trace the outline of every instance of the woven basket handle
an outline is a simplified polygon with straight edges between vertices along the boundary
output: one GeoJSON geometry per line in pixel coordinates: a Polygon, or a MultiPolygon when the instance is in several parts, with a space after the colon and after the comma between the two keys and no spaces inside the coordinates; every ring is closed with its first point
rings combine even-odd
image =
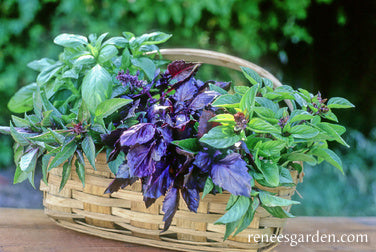
{"type": "Polygon", "coordinates": [[[160,52],[166,59],[171,60],[183,60],[188,61],[199,62],[219,66],[221,66],[239,71],[241,71],[240,66],[247,67],[252,69],[262,76],[272,81],[275,88],[282,85],[279,80],[270,73],[261,67],[255,64],[237,57],[213,51],[197,49],[177,48],[179,49],[161,49],[160,52]]]}

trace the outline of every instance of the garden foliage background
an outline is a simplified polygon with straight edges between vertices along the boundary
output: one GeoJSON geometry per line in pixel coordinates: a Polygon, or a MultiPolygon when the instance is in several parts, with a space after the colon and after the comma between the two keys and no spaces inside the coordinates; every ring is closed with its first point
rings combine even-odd
{"type": "MultiPolygon", "coordinates": [[[[85,34],[110,32],[111,35],[119,35],[123,31],[131,31],[137,35],[158,30],[174,34],[165,47],[186,47],[216,50],[238,56],[257,63],[269,70],[285,83],[297,88],[301,87],[314,92],[320,91],[324,97],[340,96],[345,97],[355,104],[356,108],[342,112],[339,117],[349,129],[345,137],[352,147],[348,149],[337,147],[344,163],[345,177],[336,169],[324,163],[316,167],[306,167],[305,184],[297,186],[299,193],[303,195],[302,204],[293,208],[295,215],[376,215],[376,101],[375,97],[376,67],[376,2],[367,0],[251,0],[98,0],[0,0],[0,125],[9,124],[10,113],[7,107],[8,100],[17,89],[33,81],[37,74],[26,66],[28,62],[44,57],[55,57],[60,48],[51,42],[57,34],[64,32],[85,34]]],[[[14,169],[12,162],[11,139],[0,136],[0,169],[14,169]]],[[[202,75],[203,79],[214,78],[220,80],[239,79],[235,74],[226,75],[217,69],[206,67],[202,75]]]]}

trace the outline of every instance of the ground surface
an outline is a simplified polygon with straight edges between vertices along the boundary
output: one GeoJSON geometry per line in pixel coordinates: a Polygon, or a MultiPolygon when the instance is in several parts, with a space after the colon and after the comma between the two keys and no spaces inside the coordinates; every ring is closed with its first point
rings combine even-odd
{"type": "Polygon", "coordinates": [[[5,170],[0,170],[0,207],[23,208],[42,208],[42,193],[39,189],[39,182],[41,178],[41,174],[39,173],[35,175],[35,185],[36,189],[34,189],[28,181],[18,184],[13,184],[14,168],[10,168],[5,170]]]}

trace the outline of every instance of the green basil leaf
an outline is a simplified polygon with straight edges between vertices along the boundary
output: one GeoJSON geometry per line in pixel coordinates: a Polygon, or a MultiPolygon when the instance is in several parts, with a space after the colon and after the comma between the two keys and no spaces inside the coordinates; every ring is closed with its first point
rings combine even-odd
{"type": "Polygon", "coordinates": [[[228,124],[226,125],[232,124],[230,125],[235,125],[235,120],[233,115],[231,114],[221,114],[217,115],[209,120],[209,122],[218,122],[223,124],[224,125],[228,124]]]}
{"type": "Polygon", "coordinates": [[[310,155],[302,153],[294,152],[286,154],[285,154],[281,156],[283,158],[290,161],[303,161],[312,163],[316,163],[316,159],[310,155]]]}
{"type": "Polygon", "coordinates": [[[259,196],[260,200],[263,205],[264,206],[271,207],[284,206],[288,206],[294,204],[300,204],[300,202],[286,199],[272,195],[269,193],[264,191],[260,191],[259,194],[259,196]]]}
{"type": "Polygon", "coordinates": [[[200,142],[207,144],[215,148],[227,148],[234,145],[237,142],[241,140],[241,137],[235,133],[233,127],[223,126],[218,126],[212,129],[206,134],[204,135],[200,138],[200,142]]]}
{"type": "Polygon", "coordinates": [[[76,151],[77,155],[77,159],[75,161],[76,172],[79,178],[82,183],[83,187],[85,187],[85,165],[83,156],[81,152],[81,151],[78,150],[76,151]]]}
{"type": "Polygon", "coordinates": [[[347,99],[339,97],[333,97],[331,98],[330,98],[327,104],[328,107],[331,108],[351,108],[355,107],[352,103],[347,100],[347,99]]]}
{"type": "Polygon", "coordinates": [[[47,58],[43,58],[39,60],[35,60],[27,64],[28,67],[36,71],[42,72],[40,71],[42,71],[48,67],[55,64],[56,62],[55,60],[47,58]]]}
{"type": "Polygon", "coordinates": [[[313,138],[319,134],[319,131],[316,129],[310,126],[306,125],[297,125],[290,128],[289,133],[291,133],[294,138],[310,139],[313,138]]]}
{"type": "Polygon", "coordinates": [[[274,133],[279,134],[281,133],[281,129],[276,127],[264,120],[260,118],[252,118],[248,124],[248,127],[253,131],[257,133],[274,133]]]}
{"type": "Polygon", "coordinates": [[[255,103],[255,98],[259,88],[259,85],[257,84],[253,86],[244,94],[245,95],[241,98],[240,105],[240,109],[250,118],[252,118],[253,114],[253,111],[255,103]]]}
{"type": "Polygon", "coordinates": [[[35,169],[36,164],[38,156],[39,149],[38,148],[34,148],[25,153],[21,158],[19,164],[21,170],[25,172],[29,172],[35,169]]]}
{"type": "Polygon", "coordinates": [[[225,210],[227,211],[233,206],[240,196],[238,196],[231,194],[227,203],[226,208],[225,210]]]}
{"type": "Polygon", "coordinates": [[[82,100],[81,104],[79,109],[77,118],[79,122],[89,122],[91,118],[91,115],[89,110],[84,100],[82,100]]]}
{"type": "Polygon", "coordinates": [[[101,103],[98,105],[96,110],[95,113],[96,118],[101,118],[99,119],[105,118],[112,114],[119,109],[128,104],[134,101],[130,99],[116,98],[111,98],[113,99],[106,100],[101,103]]]}
{"type": "Polygon", "coordinates": [[[238,108],[241,100],[241,97],[238,95],[225,94],[220,96],[212,103],[212,106],[216,107],[233,108],[238,108]]]}
{"type": "Polygon", "coordinates": [[[258,73],[251,69],[246,67],[240,67],[242,71],[244,76],[249,80],[252,85],[261,84],[262,84],[262,79],[259,75],[258,73]]]}
{"type": "Polygon", "coordinates": [[[233,222],[239,220],[247,211],[250,205],[250,198],[243,196],[239,196],[239,197],[233,205],[221,218],[217,220],[214,224],[224,224],[233,222]]]}
{"type": "Polygon", "coordinates": [[[103,43],[102,47],[104,47],[108,45],[114,45],[118,47],[122,48],[126,47],[129,41],[125,38],[121,37],[113,37],[109,39],[103,43]]]}
{"type": "MultiPolygon", "coordinates": [[[[121,165],[122,165],[125,160],[125,156],[124,152],[120,152],[116,159],[110,162],[108,162],[108,165],[112,173],[116,175],[120,166],[121,165]]],[[[109,149],[105,152],[107,152],[107,158],[111,152],[111,150],[109,149]]]]}
{"type": "Polygon", "coordinates": [[[342,135],[344,128],[344,127],[337,125],[332,124],[324,122],[320,123],[316,125],[329,136],[336,141],[341,144],[349,148],[350,147],[340,135],[336,130],[337,129],[342,135]],[[338,126],[340,127],[337,127],[338,126]]]}
{"type": "Polygon", "coordinates": [[[259,206],[260,202],[258,198],[252,198],[254,199],[250,201],[252,202],[250,205],[248,210],[242,218],[240,223],[241,223],[238,228],[234,234],[234,236],[235,236],[242,231],[248,227],[251,223],[254,217],[254,215],[256,211],[259,206]]]}
{"type": "Polygon", "coordinates": [[[213,190],[214,186],[214,183],[213,183],[211,178],[209,177],[208,177],[205,183],[202,195],[202,199],[213,190]]]}
{"type": "Polygon", "coordinates": [[[220,87],[213,84],[209,84],[209,88],[211,91],[215,91],[223,95],[224,94],[228,94],[228,92],[220,87]]]}
{"type": "Polygon", "coordinates": [[[31,124],[28,120],[12,115],[11,114],[11,118],[15,126],[18,127],[22,128],[23,127],[30,127],[31,125],[31,124]]]}
{"type": "Polygon", "coordinates": [[[133,58],[131,59],[131,63],[135,66],[141,69],[146,75],[149,80],[153,80],[156,71],[156,67],[154,63],[151,59],[145,57],[142,57],[138,58],[133,58]]]}
{"type": "Polygon", "coordinates": [[[46,185],[48,184],[47,178],[48,166],[50,160],[53,155],[50,152],[49,154],[45,154],[41,156],[42,160],[41,159],[42,164],[42,168],[43,180],[46,185]]]}
{"type": "Polygon", "coordinates": [[[29,178],[29,173],[27,172],[22,171],[19,165],[17,165],[14,177],[13,183],[15,184],[20,183],[24,181],[29,178]]]}
{"type": "Polygon", "coordinates": [[[81,35],[69,34],[64,33],[59,35],[54,39],[54,43],[61,46],[66,47],[76,47],[82,45],[86,45],[88,42],[87,38],[81,35]]]}
{"type": "MultiPolygon", "coordinates": [[[[94,56],[90,54],[85,54],[87,55],[83,55],[79,57],[75,60],[73,64],[74,64],[74,66],[78,67],[78,66],[94,64],[96,63],[96,61],[94,56]]],[[[64,76],[62,77],[66,77],[67,74],[64,75],[66,76],[62,75],[64,76]]]]}
{"type": "Polygon", "coordinates": [[[298,122],[304,120],[309,120],[313,118],[314,116],[306,111],[302,110],[296,110],[298,109],[291,111],[290,122],[291,123],[298,122]]]}
{"type": "Polygon", "coordinates": [[[67,162],[66,161],[63,165],[62,177],[59,189],[59,193],[62,190],[70,177],[72,164],[72,157],[70,157],[67,162]]]}
{"type": "Polygon", "coordinates": [[[95,149],[95,145],[93,140],[91,136],[89,135],[87,135],[82,142],[82,149],[84,152],[89,162],[96,171],[95,160],[96,154],[95,149]]]}
{"type": "Polygon", "coordinates": [[[140,37],[136,39],[139,39],[140,41],[140,45],[147,45],[160,44],[165,42],[173,35],[160,32],[152,32],[154,33],[144,34],[140,37]]]}
{"type": "Polygon", "coordinates": [[[64,67],[61,62],[58,62],[46,68],[37,76],[37,80],[35,81],[39,84],[37,85],[42,85],[46,83],[54,76],[64,67]]]}
{"type": "Polygon", "coordinates": [[[33,109],[33,94],[37,89],[37,85],[36,83],[32,83],[19,89],[12,97],[8,103],[8,106],[9,110],[15,113],[23,113],[29,111],[33,109]]]}
{"type": "Polygon", "coordinates": [[[264,178],[268,184],[269,184],[273,187],[275,187],[279,185],[279,169],[278,165],[269,161],[262,161],[260,162],[261,166],[260,169],[262,173],[264,176],[264,178]]]}
{"type": "Polygon", "coordinates": [[[282,218],[290,218],[294,217],[294,216],[282,208],[280,207],[269,207],[262,205],[263,208],[275,217],[282,218]]]}
{"type": "Polygon", "coordinates": [[[118,51],[114,45],[107,45],[101,48],[99,55],[98,60],[98,61],[101,65],[102,64],[106,62],[111,59],[117,55],[118,51]]]}
{"type": "Polygon", "coordinates": [[[181,140],[177,140],[170,142],[182,149],[193,153],[196,153],[201,150],[201,147],[197,138],[189,138],[181,140]]]}
{"type": "Polygon", "coordinates": [[[267,141],[262,143],[258,145],[259,153],[260,155],[268,157],[271,156],[279,156],[281,151],[286,145],[284,141],[278,140],[273,140],[271,141],[267,141]]]}
{"type": "Polygon", "coordinates": [[[87,105],[90,112],[94,115],[97,106],[111,96],[112,90],[112,79],[110,74],[103,68],[98,64],[92,68],[85,76],[82,83],[82,97],[87,105]]]}
{"type": "Polygon", "coordinates": [[[335,167],[338,168],[343,174],[342,162],[340,158],[336,153],[329,149],[323,148],[318,148],[311,151],[310,154],[312,154],[324,159],[326,161],[331,164],[335,167]]]}
{"type": "Polygon", "coordinates": [[[76,142],[72,141],[67,144],[68,145],[63,146],[63,147],[60,152],[59,151],[51,162],[49,167],[49,171],[50,170],[54,168],[57,167],[67,160],[72,157],[77,148],[76,142]]]}

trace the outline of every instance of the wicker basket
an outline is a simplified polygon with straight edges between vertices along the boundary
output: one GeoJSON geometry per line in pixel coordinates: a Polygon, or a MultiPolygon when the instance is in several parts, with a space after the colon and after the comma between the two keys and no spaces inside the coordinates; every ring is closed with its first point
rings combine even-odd
{"type": "MultiPolygon", "coordinates": [[[[286,219],[273,218],[264,208],[259,207],[250,226],[235,237],[231,237],[227,240],[223,241],[226,226],[212,224],[223,214],[230,194],[226,193],[214,195],[208,195],[200,202],[197,213],[190,212],[182,200],[171,226],[167,232],[160,233],[163,227],[163,214],[162,209],[163,197],[159,198],[150,208],[146,209],[143,200],[141,189],[141,183],[137,182],[115,193],[109,194],[102,194],[114,177],[107,166],[105,153],[100,153],[96,160],[96,172],[86,161],[86,183],[84,189],[76,173],[72,168],[72,173],[63,190],[59,193],[59,186],[61,179],[62,168],[60,167],[51,170],[48,174],[48,186],[42,180],[40,189],[43,190],[45,213],[61,226],[78,231],[106,238],[157,247],[186,251],[246,251],[269,250],[278,244],[272,243],[255,243],[247,239],[250,234],[271,235],[280,234],[286,219]]],[[[202,50],[190,49],[165,49],[160,51],[164,57],[171,60],[180,59],[211,64],[239,70],[239,65],[251,68],[263,76],[272,80],[275,86],[282,85],[275,77],[261,67],[241,59],[220,53],[202,50]]],[[[290,199],[296,189],[289,187],[269,188],[261,187],[282,197],[290,199]]],[[[298,183],[299,177],[297,171],[291,171],[294,182],[298,183]]]]}

